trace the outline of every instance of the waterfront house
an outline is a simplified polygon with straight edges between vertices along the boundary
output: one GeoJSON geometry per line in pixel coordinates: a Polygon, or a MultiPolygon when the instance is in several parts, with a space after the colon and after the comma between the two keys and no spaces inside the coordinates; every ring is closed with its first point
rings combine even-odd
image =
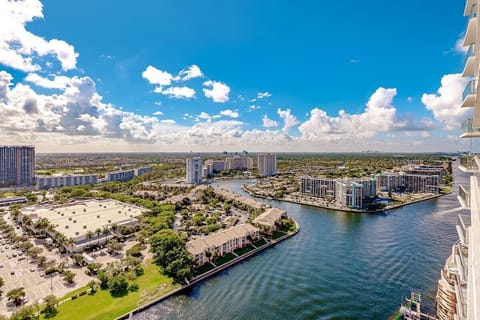
{"type": "Polygon", "coordinates": [[[260,228],[261,231],[268,234],[272,234],[272,233],[280,228],[282,224],[282,217],[286,217],[286,212],[277,208],[269,208],[253,220],[253,224],[260,228]]]}
{"type": "Polygon", "coordinates": [[[243,248],[249,244],[254,240],[259,238],[259,229],[249,224],[239,224],[239,225],[217,232],[216,233],[189,241],[186,245],[186,249],[195,259],[197,267],[209,262],[212,258],[220,257],[239,248],[243,248]]]}

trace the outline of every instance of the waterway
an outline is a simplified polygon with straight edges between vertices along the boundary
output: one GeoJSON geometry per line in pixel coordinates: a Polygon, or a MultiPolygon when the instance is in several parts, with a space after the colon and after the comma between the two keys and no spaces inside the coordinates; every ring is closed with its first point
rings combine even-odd
{"type": "MultiPolygon", "coordinates": [[[[301,229],[299,234],[193,287],[183,294],[177,295],[135,316],[136,320],[171,319],[380,319],[386,319],[399,305],[404,297],[413,290],[422,293],[425,312],[434,313],[434,301],[440,271],[457,237],[455,229],[459,204],[456,198],[457,186],[453,194],[403,207],[380,215],[339,212],[271,200],[258,199],[283,209],[300,223],[301,229]]],[[[246,195],[240,188],[245,181],[230,180],[216,183],[221,187],[246,195]]],[[[468,176],[455,169],[455,184],[468,185],[468,176]]]]}

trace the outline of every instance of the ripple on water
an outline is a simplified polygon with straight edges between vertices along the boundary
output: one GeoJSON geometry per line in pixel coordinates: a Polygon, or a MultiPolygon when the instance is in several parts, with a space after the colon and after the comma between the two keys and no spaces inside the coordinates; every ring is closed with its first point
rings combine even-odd
{"type": "MultiPolygon", "coordinates": [[[[173,297],[135,316],[135,319],[149,320],[156,319],[356,319],[384,319],[398,307],[403,296],[409,295],[412,289],[423,293],[426,311],[432,313],[437,280],[441,269],[457,236],[455,227],[458,211],[451,211],[459,205],[454,194],[445,197],[404,207],[382,215],[353,214],[330,211],[287,203],[268,202],[285,210],[302,225],[301,232],[294,237],[271,248],[195,286],[184,294],[173,297]]],[[[239,192],[239,181],[225,181],[222,186],[239,192]]]]}

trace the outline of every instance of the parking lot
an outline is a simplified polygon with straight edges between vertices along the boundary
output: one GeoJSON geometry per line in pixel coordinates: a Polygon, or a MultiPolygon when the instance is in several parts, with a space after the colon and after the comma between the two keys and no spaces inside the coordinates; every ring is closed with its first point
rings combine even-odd
{"type": "MultiPolygon", "coordinates": [[[[0,276],[4,281],[4,286],[0,289],[4,292],[0,298],[0,314],[8,314],[16,309],[9,303],[5,293],[11,290],[23,286],[26,294],[25,304],[31,304],[41,300],[45,295],[53,294],[57,297],[61,297],[73,290],[86,284],[92,279],[86,275],[82,269],[78,268],[70,268],[76,275],[73,284],[68,284],[63,280],[63,276],[57,273],[53,275],[45,276],[43,270],[38,268],[36,263],[7,239],[0,235],[0,276]]],[[[57,264],[63,261],[67,262],[67,267],[72,266],[70,258],[63,258],[57,253],[44,250],[43,254],[49,260],[54,260],[57,264]]]]}

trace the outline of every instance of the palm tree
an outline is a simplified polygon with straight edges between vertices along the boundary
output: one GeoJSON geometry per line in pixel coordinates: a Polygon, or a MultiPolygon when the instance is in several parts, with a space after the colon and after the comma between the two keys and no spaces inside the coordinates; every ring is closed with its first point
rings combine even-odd
{"type": "MultiPolygon", "coordinates": [[[[0,288],[4,285],[4,280],[1,276],[0,279],[0,288]]],[[[2,294],[4,292],[0,289],[0,297],[2,294]]]]}
{"type": "Polygon", "coordinates": [[[107,226],[103,226],[102,229],[102,233],[105,237],[104,240],[105,240],[104,242],[106,243],[106,239],[107,237],[110,233],[110,228],[107,226]]]}
{"type": "Polygon", "coordinates": [[[64,246],[66,239],[66,237],[62,234],[58,233],[60,234],[57,234],[56,240],[58,247],[60,247],[64,246]]]}
{"type": "Polygon", "coordinates": [[[93,238],[95,234],[93,231],[89,230],[88,230],[86,234],[86,239],[88,240],[93,238]]]}
{"type": "Polygon", "coordinates": [[[97,228],[95,231],[95,233],[97,236],[97,240],[98,240],[97,244],[99,247],[100,235],[102,232],[101,228],[97,228]]]}
{"type": "Polygon", "coordinates": [[[74,239],[70,237],[71,238],[66,238],[64,245],[65,248],[73,246],[75,244],[75,240],[74,239]]]}
{"type": "Polygon", "coordinates": [[[27,226],[31,226],[32,224],[32,220],[30,216],[24,216],[23,215],[22,220],[23,225],[27,226]]]}
{"type": "Polygon", "coordinates": [[[6,296],[7,296],[8,300],[13,302],[17,306],[21,304],[26,294],[25,295],[24,287],[18,287],[20,288],[16,288],[9,291],[6,296]]]}

